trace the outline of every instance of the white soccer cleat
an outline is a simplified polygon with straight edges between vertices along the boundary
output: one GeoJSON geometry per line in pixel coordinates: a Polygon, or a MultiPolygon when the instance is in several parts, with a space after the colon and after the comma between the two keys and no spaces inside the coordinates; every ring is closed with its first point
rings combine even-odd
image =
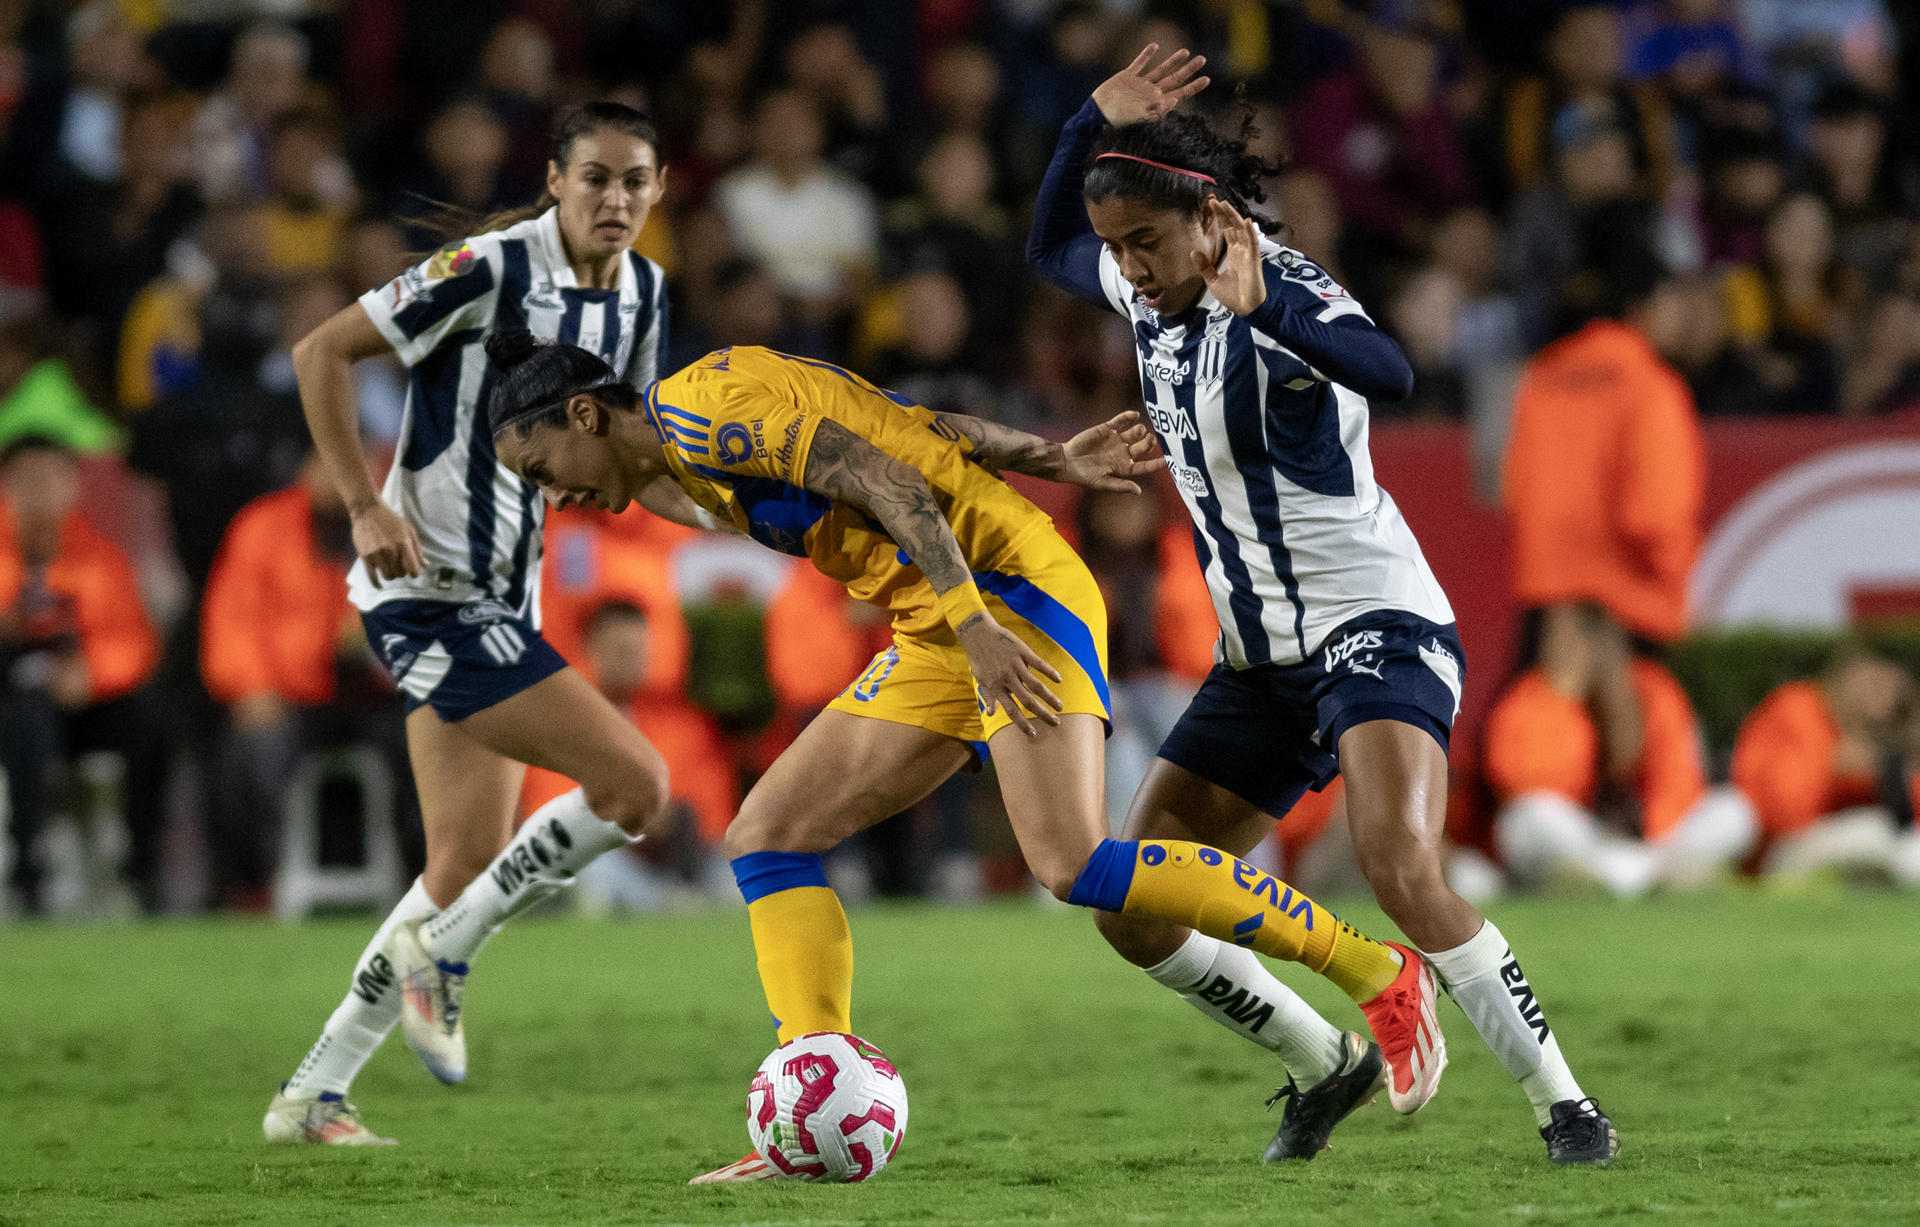
{"type": "Polygon", "coordinates": [[[746,1156],[734,1162],[688,1180],[690,1185],[725,1183],[742,1183],[786,1179],[781,1172],[756,1152],[749,1152],[746,1156]]]}
{"type": "Polygon", "coordinates": [[[447,1085],[464,1081],[467,1064],[461,1010],[468,965],[437,960],[425,949],[418,920],[396,927],[387,945],[387,953],[396,970],[401,990],[403,1028],[408,1046],[421,1060],[430,1073],[447,1085]]]}
{"type": "Polygon", "coordinates": [[[307,1144],[349,1146],[392,1146],[398,1144],[394,1140],[373,1134],[360,1121],[355,1107],[336,1094],[323,1094],[314,1098],[291,1097],[283,1090],[272,1100],[263,1121],[263,1131],[267,1142],[279,1144],[307,1144]]]}

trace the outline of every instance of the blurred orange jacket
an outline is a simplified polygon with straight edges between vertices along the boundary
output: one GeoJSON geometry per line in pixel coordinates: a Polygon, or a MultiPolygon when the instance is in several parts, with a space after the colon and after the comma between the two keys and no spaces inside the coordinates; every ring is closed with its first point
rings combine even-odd
{"type": "Polygon", "coordinates": [[[1191,526],[1184,518],[1167,524],[1161,531],[1158,544],[1160,572],[1155,611],[1155,642],[1162,660],[1173,674],[1195,680],[1203,679],[1214,667],[1214,650],[1219,637],[1218,615],[1195,553],[1191,526]]]}
{"type": "Polygon", "coordinates": [[[1732,781],[1754,804],[1764,836],[1774,839],[1801,831],[1822,817],[1852,806],[1874,804],[1878,798],[1878,781],[1870,774],[1838,775],[1832,764],[1842,736],[1823,690],[1816,681],[1786,683],[1769,693],[1743,723],[1734,746],[1732,781]]]}
{"type": "Polygon", "coordinates": [[[1525,370],[1515,397],[1513,424],[1503,469],[1503,504],[1513,521],[1515,593],[1522,605],[1534,607],[1571,600],[1598,602],[1633,632],[1664,642],[1677,637],[1684,627],[1688,577],[1700,542],[1705,478],[1704,450],[1693,400],[1684,381],[1638,332],[1620,322],[1602,320],[1540,351],[1525,370]]]}
{"type": "Polygon", "coordinates": [[[597,608],[612,600],[628,601],[643,610],[649,623],[648,670],[642,689],[676,694],[685,688],[689,659],[688,630],[673,587],[670,555],[674,545],[693,533],[639,510],[620,516],[588,509],[565,509],[548,513],[542,576],[542,634],[577,669],[584,663],[587,625],[597,608]]]}
{"type": "MultiPolygon", "coordinates": [[[[147,618],[133,568],[122,550],[95,530],[81,512],[75,511],[62,523],[58,553],[47,569],[46,586],[56,595],[71,602],[93,701],[105,701],[133,691],[147,679],[159,658],[159,641],[147,618]]],[[[12,607],[24,583],[26,571],[10,509],[0,499],[0,609],[12,607]]]]}
{"type": "MultiPolygon", "coordinates": [[[[1556,691],[1540,671],[1531,669],[1498,700],[1487,722],[1483,752],[1486,776],[1501,804],[1532,791],[1552,792],[1590,809],[1599,780],[1600,736],[1584,702],[1556,691]]],[[[1635,791],[1641,806],[1643,835],[1657,841],[1672,831],[1705,794],[1706,782],[1695,718],[1685,693],[1669,672],[1649,660],[1632,661],[1631,682],[1641,707],[1644,746],[1636,768],[1635,791]]]]}
{"type": "Polygon", "coordinates": [[[780,707],[810,713],[826,706],[859,675],[870,659],[891,642],[891,627],[883,612],[864,605],[858,608],[844,586],[810,566],[795,566],[767,609],[764,621],[765,652],[769,678],[780,707]],[[856,617],[868,619],[867,626],[856,625],[856,617]]]}
{"type": "Polygon", "coordinates": [[[258,498],[241,509],[229,526],[209,574],[201,621],[201,668],[208,692],[229,705],[254,694],[271,693],[295,704],[323,704],[335,697],[335,662],[344,637],[358,633],[358,619],[347,597],[345,564],[316,552],[312,529],[313,500],[304,485],[295,485],[258,498]]]}

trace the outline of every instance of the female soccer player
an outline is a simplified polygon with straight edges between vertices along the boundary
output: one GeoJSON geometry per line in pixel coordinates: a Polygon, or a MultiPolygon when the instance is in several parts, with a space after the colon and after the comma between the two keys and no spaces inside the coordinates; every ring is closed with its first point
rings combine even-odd
{"type": "MultiPolygon", "coordinates": [[[[1102,791],[1107,706],[1105,609],[1092,576],[1039,510],[994,475],[1006,469],[1108,489],[1132,490],[1151,440],[1131,413],[1059,445],[963,415],[936,414],[888,394],[841,368],[756,347],[720,350],[637,395],[598,356],[573,346],[539,345],[521,330],[488,342],[498,368],[488,406],[498,457],[559,505],[587,503],[617,511],[663,477],[676,482],[707,512],[767,545],[801,557],[893,616],[894,642],[805,730],[748,795],[725,840],[748,910],[764,989],[780,1038],[850,1027],[851,945],[845,914],[826,881],[819,853],[913,803],[990,747],[1011,823],[1033,874],[1059,899],[1194,927],[1320,971],[1361,1003],[1381,1030],[1414,1029],[1420,1001],[1394,987],[1418,958],[1363,936],[1288,887],[1213,848],[1186,841],[1108,839],[1102,791]]],[[[752,1155],[701,1179],[749,1179],[780,1175],[752,1155]]],[[[430,940],[404,971],[429,975],[449,954],[430,940]]]]}
{"type": "MultiPolygon", "coordinates": [[[[496,219],[338,313],[295,347],[295,364],[304,408],[320,457],[349,505],[358,560],[348,583],[369,639],[397,679],[408,709],[407,738],[427,835],[427,867],[360,955],[348,994],[265,1116],[270,1141],[379,1145],[344,1098],[351,1081],[399,1017],[402,992],[443,1026],[422,1029],[421,1057],[443,1082],[463,1079],[466,1059],[458,1019],[459,976],[435,977],[436,994],[397,980],[389,946],[418,939],[408,926],[427,919],[453,930],[467,957],[504,918],[564,883],[591,857],[641,836],[664,810],[667,770],[636,729],[540,637],[538,609],[542,507],[536,492],[498,462],[479,406],[490,380],[481,340],[490,327],[513,325],[590,350],[639,388],[656,377],[668,319],[662,272],[630,247],[665,185],[654,129],[640,112],[602,101],[570,112],[556,130],[544,199],[531,209],[496,219]],[[411,369],[404,439],[383,491],[375,491],[356,429],[351,363],[390,348],[411,369]],[[584,785],[537,811],[509,843],[525,763],[547,767],[584,785]]],[[[670,481],[642,495],[669,514],[694,514],[670,481]]]]}
{"type": "MultiPolygon", "coordinates": [[[[1318,265],[1261,235],[1279,226],[1250,212],[1272,167],[1176,106],[1208,84],[1184,49],[1157,63],[1151,44],[1068,121],[1040,191],[1028,248],[1030,264],[1048,280],[1130,318],[1148,412],[1195,527],[1194,539],[1220,621],[1222,658],[1164,744],[1129,811],[1129,839],[1199,841],[1244,855],[1308,788],[1344,775],[1354,851],[1384,911],[1420,949],[1502,1063],[1527,1090],[1553,1162],[1605,1163],[1618,1151],[1617,1133],[1575,1082],[1518,963],[1497,928],[1445,885],[1439,853],[1447,793],[1447,744],[1462,685],[1462,657],[1449,605],[1391,498],[1374,483],[1366,446],[1368,398],[1405,399],[1413,377],[1399,349],[1318,265]]],[[[1305,1007],[1248,953],[1164,918],[1106,910],[1099,927],[1119,952],[1221,1023],[1282,1053],[1293,1098],[1268,1158],[1312,1158],[1335,1124],[1367,1096],[1377,1067],[1370,1053],[1305,1007]],[[1256,998],[1276,1006],[1272,1019],[1229,1008],[1256,998]]],[[[1391,1069],[1390,1099],[1407,1112],[1446,1062],[1431,1012],[1432,974],[1421,968],[1432,1046],[1374,1028],[1391,1069]]]]}

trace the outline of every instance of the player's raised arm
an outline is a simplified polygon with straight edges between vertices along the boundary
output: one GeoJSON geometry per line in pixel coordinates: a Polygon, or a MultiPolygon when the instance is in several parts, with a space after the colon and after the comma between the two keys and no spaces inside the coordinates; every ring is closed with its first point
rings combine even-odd
{"type": "Polygon", "coordinates": [[[1031,736],[1035,731],[1027,712],[1050,724],[1057,724],[1062,703],[1041,679],[1060,680],[1059,672],[993,618],[981,597],[966,558],[925,477],[914,467],[894,458],[832,420],[820,421],[806,459],[803,483],[807,489],[868,512],[922,572],[937,596],[939,607],[965,651],[988,712],[1003,703],[1008,716],[1031,736]]]}
{"type": "Polygon", "coordinates": [[[1242,216],[1229,202],[1213,196],[1207,206],[1224,241],[1217,259],[1200,250],[1192,253],[1197,271],[1216,300],[1286,347],[1331,381],[1349,387],[1373,400],[1398,403],[1412,393],[1413,372],[1398,344],[1376,326],[1337,286],[1332,290],[1345,302],[1330,304],[1298,277],[1262,258],[1259,233],[1253,220],[1242,216]]]}
{"type": "Polygon", "coordinates": [[[1181,48],[1156,64],[1159,44],[1148,44],[1128,67],[1101,84],[1084,106],[1066,124],[1037,195],[1027,248],[1027,260],[1038,275],[1070,292],[1096,302],[1108,302],[1098,271],[1102,244],[1087,219],[1081,190],[1090,148],[1104,124],[1120,125],[1155,119],[1172,111],[1179,103],[1205,89],[1210,79],[1196,75],[1206,60],[1181,48]]]}
{"type": "Polygon", "coordinates": [[[937,413],[939,420],[970,443],[972,460],[998,472],[1015,472],[1048,480],[1073,483],[1096,489],[1138,493],[1140,487],[1131,479],[1147,475],[1160,465],[1153,437],[1137,411],[1128,411],[1080,433],[1064,444],[970,415],[951,413],[937,413]]]}

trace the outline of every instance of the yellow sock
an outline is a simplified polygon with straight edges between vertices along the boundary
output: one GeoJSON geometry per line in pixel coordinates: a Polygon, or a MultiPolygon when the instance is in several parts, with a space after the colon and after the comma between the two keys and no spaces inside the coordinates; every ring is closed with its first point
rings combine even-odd
{"type": "Polygon", "coordinates": [[[835,892],[827,886],[817,856],[783,853],[755,853],[735,859],[733,867],[746,899],[760,978],[780,1043],[814,1031],[850,1032],[853,958],[851,936],[846,915],[835,892]]]}
{"type": "Polygon", "coordinates": [[[1275,958],[1297,962],[1326,977],[1358,1003],[1372,999],[1397,977],[1403,962],[1394,950],[1352,928],[1285,883],[1217,849],[1187,842],[1146,840],[1121,842],[1104,841],[1077,882],[1071,901],[1108,910],[1172,921],[1275,958]]]}

